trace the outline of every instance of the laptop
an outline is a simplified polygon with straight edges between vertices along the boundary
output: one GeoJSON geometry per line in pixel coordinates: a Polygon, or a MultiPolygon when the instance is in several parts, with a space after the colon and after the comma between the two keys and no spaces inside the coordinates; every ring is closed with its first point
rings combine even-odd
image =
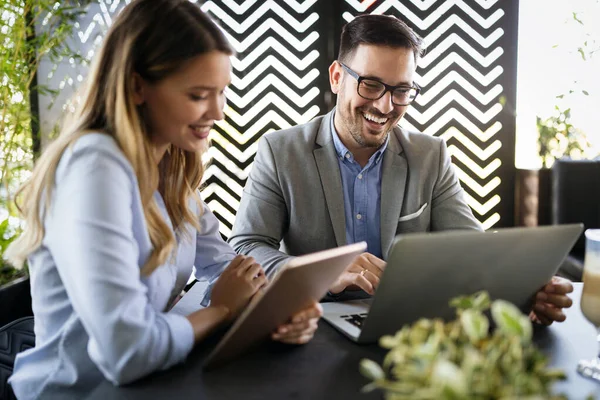
{"type": "Polygon", "coordinates": [[[237,319],[205,361],[203,368],[209,369],[225,363],[261,341],[269,340],[271,333],[280,325],[288,321],[290,316],[322,298],[333,283],[358,255],[366,251],[367,246],[365,242],[360,242],[355,244],[347,245],[294,258],[283,267],[260,297],[255,297],[237,319]]]}
{"type": "Polygon", "coordinates": [[[471,294],[480,290],[488,291],[492,299],[504,299],[516,305],[524,312],[528,312],[532,304],[533,295],[554,276],[583,230],[583,224],[571,224],[536,227],[502,228],[483,232],[463,230],[399,235],[395,239],[376,294],[370,299],[331,303],[323,303],[324,319],[349,338],[359,343],[375,343],[382,335],[394,334],[403,326],[422,318],[441,318],[448,320],[455,318],[455,310],[449,307],[448,301],[457,296],[471,294]]]}

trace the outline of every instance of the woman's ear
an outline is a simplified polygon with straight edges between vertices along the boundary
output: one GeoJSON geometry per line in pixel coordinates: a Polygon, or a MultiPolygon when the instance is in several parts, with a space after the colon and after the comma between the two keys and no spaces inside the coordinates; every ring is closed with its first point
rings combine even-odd
{"type": "Polygon", "coordinates": [[[145,82],[141,76],[136,72],[134,72],[132,78],[133,82],[133,96],[134,102],[137,106],[141,105],[145,102],[145,98],[144,93],[145,82]]]}

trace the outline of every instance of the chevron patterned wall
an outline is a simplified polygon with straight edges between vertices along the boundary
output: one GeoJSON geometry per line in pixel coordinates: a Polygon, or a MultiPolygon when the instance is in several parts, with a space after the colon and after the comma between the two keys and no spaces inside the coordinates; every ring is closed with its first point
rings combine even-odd
{"type": "Polygon", "coordinates": [[[257,148],[257,141],[264,133],[306,122],[326,111],[323,92],[327,84],[325,57],[326,39],[320,30],[322,18],[317,7],[317,0],[303,0],[272,1],[248,0],[240,3],[230,0],[204,2],[201,8],[219,21],[238,54],[233,61],[233,80],[228,92],[228,104],[225,111],[226,119],[218,123],[212,137],[212,146],[208,155],[212,157],[211,164],[206,173],[203,197],[221,221],[221,234],[228,236],[234,221],[241,194],[257,148]]]}
{"type": "Polygon", "coordinates": [[[403,0],[345,0],[341,10],[344,23],[363,13],[395,15],[406,22],[426,40],[427,52],[419,63],[416,81],[424,89],[400,125],[406,128],[442,137],[446,140],[469,204],[486,229],[495,226],[512,226],[514,211],[514,146],[515,142],[516,56],[518,0],[403,0]]]}
{"type": "MultiPolygon", "coordinates": [[[[401,125],[446,139],[462,184],[468,195],[469,203],[486,228],[513,225],[514,171],[514,106],[516,95],[516,35],[518,0],[244,0],[198,1],[198,5],[221,25],[237,53],[233,60],[233,80],[228,92],[225,120],[218,123],[212,135],[212,145],[207,160],[211,160],[205,176],[203,197],[220,220],[222,236],[229,236],[244,184],[250,170],[259,139],[264,133],[302,123],[328,111],[335,102],[328,88],[327,68],[336,55],[341,26],[360,13],[383,13],[399,16],[425,38],[429,50],[419,65],[417,82],[425,88],[401,125]]],[[[72,60],[64,60],[58,64],[41,64],[40,78],[48,77],[51,86],[62,89],[61,95],[53,105],[48,98],[40,98],[42,131],[47,133],[55,123],[60,112],[68,107],[73,88],[83,80],[87,67],[72,60]]],[[[79,23],[73,45],[79,46],[87,59],[92,58],[114,16],[129,0],[98,0],[79,23]]]]}

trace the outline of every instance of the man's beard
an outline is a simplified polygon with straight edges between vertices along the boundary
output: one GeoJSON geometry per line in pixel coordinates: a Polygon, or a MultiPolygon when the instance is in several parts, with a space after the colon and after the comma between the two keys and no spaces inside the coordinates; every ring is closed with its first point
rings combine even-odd
{"type": "MultiPolygon", "coordinates": [[[[356,114],[358,121],[355,121],[348,126],[348,131],[357,144],[366,148],[378,148],[385,142],[390,132],[393,128],[393,125],[387,128],[383,134],[377,137],[377,140],[365,140],[365,138],[362,134],[363,130],[364,122],[363,110],[357,108],[356,114]]],[[[398,116],[395,112],[387,115],[383,115],[377,111],[369,110],[368,113],[381,118],[388,118],[387,124],[391,120],[395,120],[398,116]]],[[[374,134],[366,137],[369,138],[375,138],[374,134]]]]}

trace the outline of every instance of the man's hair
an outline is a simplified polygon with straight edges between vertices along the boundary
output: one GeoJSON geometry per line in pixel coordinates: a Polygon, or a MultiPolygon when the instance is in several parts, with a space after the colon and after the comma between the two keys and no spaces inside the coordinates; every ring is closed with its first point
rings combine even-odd
{"type": "Polygon", "coordinates": [[[343,27],[341,35],[338,60],[344,62],[348,61],[354,54],[359,45],[363,44],[368,45],[374,45],[412,49],[415,57],[415,61],[422,55],[423,49],[423,39],[418,35],[405,23],[399,19],[393,16],[368,14],[358,16],[343,27]]]}

